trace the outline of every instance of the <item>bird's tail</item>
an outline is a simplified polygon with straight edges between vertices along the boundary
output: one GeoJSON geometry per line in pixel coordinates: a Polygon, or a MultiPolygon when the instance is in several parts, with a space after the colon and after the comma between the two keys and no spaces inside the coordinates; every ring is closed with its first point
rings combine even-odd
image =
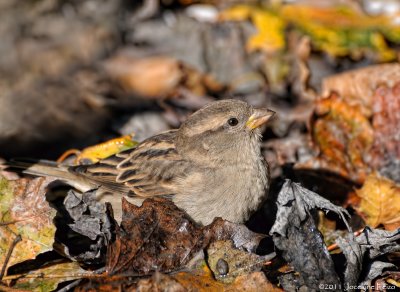
{"type": "Polygon", "coordinates": [[[9,170],[26,174],[37,176],[41,176],[52,177],[70,185],[81,191],[87,191],[91,189],[96,188],[95,184],[89,180],[85,180],[80,176],[74,173],[71,173],[68,166],[59,165],[59,164],[53,161],[43,160],[21,159],[14,159],[6,162],[6,170],[9,170]]]}
{"type": "Polygon", "coordinates": [[[62,178],[68,171],[66,167],[59,166],[56,162],[44,160],[22,159],[12,159],[6,163],[7,169],[17,172],[21,172],[27,174],[38,176],[49,176],[57,178],[62,178]]]}

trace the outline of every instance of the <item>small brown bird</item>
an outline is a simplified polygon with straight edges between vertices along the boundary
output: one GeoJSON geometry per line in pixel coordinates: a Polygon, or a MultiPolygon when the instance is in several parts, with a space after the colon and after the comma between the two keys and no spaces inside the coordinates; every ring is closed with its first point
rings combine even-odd
{"type": "Polygon", "coordinates": [[[240,223],[245,221],[259,206],[267,194],[270,178],[268,166],[261,153],[260,146],[261,135],[259,128],[273,116],[274,112],[268,109],[255,109],[245,102],[236,100],[224,100],[211,103],[191,115],[178,129],[165,132],[145,140],[136,147],[105,159],[95,164],[67,167],[42,164],[34,164],[23,172],[30,174],[55,177],[66,182],[81,191],[96,189],[101,201],[114,201],[113,208],[121,208],[120,198],[117,194],[127,195],[136,204],[140,204],[145,198],[159,196],[170,198],[176,205],[184,210],[197,222],[205,225],[211,223],[216,216],[233,222],[240,223]]]}

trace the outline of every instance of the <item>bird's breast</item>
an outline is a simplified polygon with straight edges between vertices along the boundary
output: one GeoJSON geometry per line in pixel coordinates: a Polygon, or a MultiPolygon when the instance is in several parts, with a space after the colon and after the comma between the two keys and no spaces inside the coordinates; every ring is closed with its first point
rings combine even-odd
{"type": "Polygon", "coordinates": [[[210,224],[215,217],[221,217],[226,220],[239,223],[244,222],[259,206],[265,196],[268,183],[267,178],[267,171],[262,161],[255,161],[226,165],[218,169],[212,168],[193,173],[184,180],[182,187],[183,192],[174,198],[175,203],[186,211],[194,220],[204,224],[210,224]]]}

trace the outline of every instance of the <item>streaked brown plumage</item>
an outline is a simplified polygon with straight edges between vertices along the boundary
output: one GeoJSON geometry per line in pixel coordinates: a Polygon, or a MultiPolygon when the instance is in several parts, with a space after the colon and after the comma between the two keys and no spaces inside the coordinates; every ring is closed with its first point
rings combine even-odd
{"type": "Polygon", "coordinates": [[[97,193],[102,200],[113,201],[114,210],[120,208],[120,198],[117,194],[127,194],[133,202],[139,204],[147,197],[162,196],[172,199],[177,206],[183,209],[196,221],[203,224],[209,224],[216,216],[234,222],[244,222],[254,212],[265,197],[269,183],[269,175],[268,166],[260,152],[260,131],[258,127],[263,124],[274,114],[269,109],[254,109],[245,102],[234,100],[224,100],[209,104],[189,117],[178,130],[171,130],[152,137],[142,142],[135,148],[112,156],[92,165],[73,166],[68,168],[48,166],[41,164],[34,165],[25,170],[26,173],[54,176],[74,186],[82,191],[98,188],[97,193]],[[118,198],[118,204],[114,201],[118,198]]]}

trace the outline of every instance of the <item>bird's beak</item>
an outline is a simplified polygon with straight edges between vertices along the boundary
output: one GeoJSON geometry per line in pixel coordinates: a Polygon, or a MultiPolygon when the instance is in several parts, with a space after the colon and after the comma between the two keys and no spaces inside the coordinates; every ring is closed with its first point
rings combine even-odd
{"type": "Polygon", "coordinates": [[[255,109],[253,114],[250,117],[246,123],[247,128],[251,130],[252,130],[259,127],[267,122],[275,113],[274,111],[267,109],[255,109]]]}

